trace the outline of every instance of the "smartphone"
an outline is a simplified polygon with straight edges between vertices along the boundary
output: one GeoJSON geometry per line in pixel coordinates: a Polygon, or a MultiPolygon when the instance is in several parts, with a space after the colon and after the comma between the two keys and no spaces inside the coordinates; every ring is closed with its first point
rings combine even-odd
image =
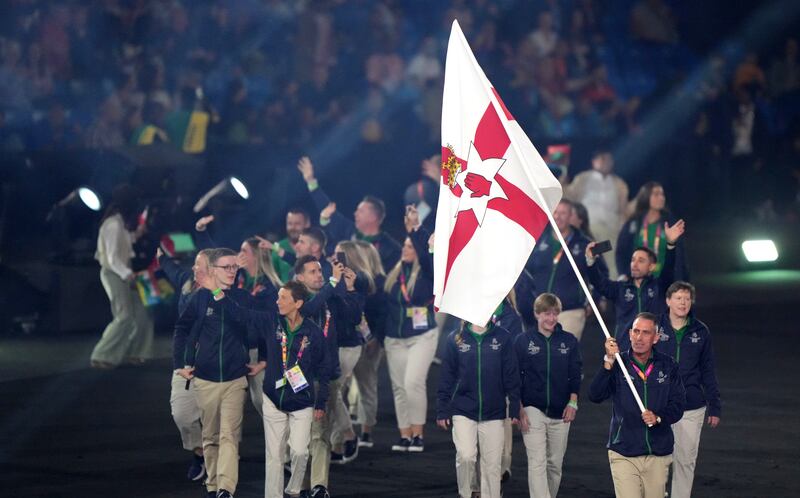
{"type": "Polygon", "coordinates": [[[610,240],[604,240],[606,241],[599,242],[594,246],[592,248],[592,253],[595,257],[611,250],[612,248],[610,240]]]}
{"type": "Polygon", "coordinates": [[[347,267],[346,253],[342,252],[336,252],[336,261],[346,267],[347,267]]]}

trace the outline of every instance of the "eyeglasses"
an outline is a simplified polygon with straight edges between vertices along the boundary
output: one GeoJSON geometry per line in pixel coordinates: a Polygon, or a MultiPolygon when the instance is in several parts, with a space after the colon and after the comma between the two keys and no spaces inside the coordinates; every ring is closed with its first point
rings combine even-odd
{"type": "Polygon", "coordinates": [[[234,273],[238,271],[239,267],[238,265],[224,265],[226,266],[212,265],[216,268],[218,268],[222,269],[227,272],[234,273]]]}

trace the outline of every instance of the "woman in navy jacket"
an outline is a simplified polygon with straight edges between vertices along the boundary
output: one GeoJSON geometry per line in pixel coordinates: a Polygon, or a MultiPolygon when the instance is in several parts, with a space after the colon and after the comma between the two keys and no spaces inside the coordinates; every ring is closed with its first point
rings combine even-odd
{"type": "Polygon", "coordinates": [[[438,341],[438,330],[434,319],[433,300],[433,260],[428,248],[429,233],[420,225],[418,211],[412,206],[406,206],[405,224],[408,235],[403,246],[400,260],[388,274],[384,288],[386,295],[386,325],[384,330],[377,331],[379,340],[384,343],[393,391],[400,440],[392,447],[392,451],[404,451],[419,452],[424,451],[423,428],[425,423],[427,404],[426,381],[429,368],[435,354],[438,341]]]}
{"type": "Polygon", "coordinates": [[[655,349],[672,357],[677,362],[686,393],[686,404],[682,419],[672,426],[675,442],[671,496],[678,498],[691,496],[691,491],[701,431],[705,420],[712,429],[719,425],[721,409],[720,393],[716,377],[711,335],[706,325],[694,316],[692,309],[695,298],[695,287],[690,283],[679,281],[674,283],[666,290],[666,300],[668,311],[660,316],[661,334],[655,349]]]}
{"type": "Polygon", "coordinates": [[[534,314],[538,323],[524,334],[516,337],[515,350],[522,380],[520,420],[528,461],[528,483],[531,496],[556,496],[560,485],[562,461],[566,450],[570,425],[577,413],[577,400],[580,387],[582,363],[578,338],[563,329],[558,322],[562,302],[554,294],[543,293],[534,301],[534,314]]]}
{"type": "MultiPolygon", "coordinates": [[[[487,498],[499,498],[500,491],[504,422],[508,415],[508,406],[519,407],[520,377],[513,349],[514,336],[507,330],[490,322],[486,328],[468,324],[448,336],[444,346],[437,398],[437,424],[443,429],[448,429],[452,419],[453,439],[456,449],[456,464],[459,493],[462,498],[469,498],[472,494],[472,483],[474,479],[478,452],[480,448],[480,495],[487,498]]],[[[516,423],[516,410],[511,415],[512,421],[516,423]]]]}

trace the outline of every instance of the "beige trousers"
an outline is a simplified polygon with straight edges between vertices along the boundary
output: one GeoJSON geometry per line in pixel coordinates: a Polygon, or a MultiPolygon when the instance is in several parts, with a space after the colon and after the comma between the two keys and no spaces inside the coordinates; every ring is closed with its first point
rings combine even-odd
{"type": "Polygon", "coordinates": [[[290,455],[291,476],[285,488],[286,493],[292,495],[299,494],[305,477],[309,455],[309,446],[314,409],[310,407],[290,412],[284,412],[278,409],[267,396],[263,396],[263,418],[265,438],[266,459],[265,466],[265,498],[284,498],[284,458],[287,442],[290,455]]]}
{"type": "MultiPolygon", "coordinates": [[[[310,463],[310,469],[306,472],[306,476],[303,489],[311,489],[320,484],[328,489],[330,465],[331,443],[330,441],[332,428],[331,415],[333,408],[333,396],[330,394],[326,403],[324,417],[319,421],[314,420],[311,425],[310,441],[309,445],[310,463]]],[[[329,382],[329,393],[334,393],[342,389],[341,376],[340,378],[329,382]]],[[[315,389],[319,390],[315,384],[315,389]]]]}
{"type": "Polygon", "coordinates": [[[428,371],[436,351],[438,339],[439,329],[435,328],[422,334],[407,338],[396,338],[386,337],[384,341],[390,377],[392,384],[398,428],[406,429],[413,425],[424,425],[426,420],[427,400],[426,386],[428,371]]]}
{"type": "Polygon", "coordinates": [[[353,372],[358,390],[358,421],[363,425],[374,427],[377,423],[378,391],[378,370],[384,355],[384,349],[379,347],[371,354],[365,348],[353,372]]]}
{"type": "MultiPolygon", "coordinates": [[[[248,388],[251,401],[259,416],[263,418],[263,384],[265,373],[264,369],[255,376],[247,376],[248,388]]],[[[249,349],[250,362],[254,364],[258,362],[258,348],[249,349]]]]}
{"type": "Polygon", "coordinates": [[[559,488],[562,475],[562,465],[567,445],[570,423],[564,423],[562,419],[554,419],[547,417],[541,410],[528,405],[524,409],[529,421],[529,431],[523,434],[523,441],[525,445],[528,464],[528,483],[530,496],[534,496],[538,498],[555,498],[559,488]]]}
{"type": "Polygon", "coordinates": [[[238,481],[238,467],[239,461],[238,446],[241,436],[244,403],[247,395],[247,381],[242,377],[228,382],[213,382],[197,378],[193,380],[196,397],[201,413],[204,458],[208,476],[206,482],[208,491],[224,489],[234,494],[238,481]]]}
{"type": "Polygon", "coordinates": [[[101,338],[96,345],[91,355],[91,360],[107,362],[117,366],[127,357],[145,359],[150,358],[152,354],[153,333],[153,323],[136,290],[112,271],[102,267],[100,274],[101,281],[110,301],[113,320],[106,327],[101,338]]]}
{"type": "Polygon", "coordinates": [[[173,373],[171,384],[170,402],[171,414],[176,425],[180,433],[183,446],[184,449],[192,451],[203,446],[201,420],[201,413],[195,395],[195,380],[190,381],[190,386],[189,391],[185,389],[186,383],[186,379],[175,373],[173,373]]]}
{"type": "Polygon", "coordinates": [[[452,418],[452,435],[456,451],[456,473],[459,493],[462,498],[471,498],[473,483],[476,479],[476,467],[478,455],[480,449],[480,491],[481,498],[500,498],[501,463],[503,450],[503,420],[494,420],[479,422],[457,415],[452,418]]]}
{"type": "Polygon", "coordinates": [[[676,423],[672,425],[674,440],[672,474],[670,498],[689,498],[691,494],[700,437],[705,417],[706,407],[685,411],[682,418],[676,423]]]}
{"type": "Polygon", "coordinates": [[[651,455],[634,457],[626,457],[609,449],[608,453],[611,471],[614,484],[616,498],[663,498],[665,494],[667,476],[672,459],[672,455],[662,456],[651,455]]]}
{"type": "Polygon", "coordinates": [[[332,399],[332,413],[329,414],[331,418],[332,427],[331,432],[331,443],[333,447],[337,447],[343,443],[343,435],[353,429],[349,411],[344,401],[345,389],[362,352],[362,346],[354,347],[342,347],[338,348],[339,359],[341,374],[336,391],[330,390],[330,396],[332,399]]]}

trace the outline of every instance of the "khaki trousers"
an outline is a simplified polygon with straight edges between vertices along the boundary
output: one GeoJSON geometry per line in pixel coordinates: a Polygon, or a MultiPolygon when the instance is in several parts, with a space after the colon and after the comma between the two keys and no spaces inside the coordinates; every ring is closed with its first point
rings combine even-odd
{"type": "MultiPolygon", "coordinates": [[[[311,426],[309,449],[310,457],[310,469],[306,474],[305,481],[303,485],[303,489],[313,489],[316,485],[321,485],[328,489],[330,465],[331,444],[330,440],[332,428],[331,417],[331,412],[333,408],[333,396],[329,394],[326,404],[324,417],[319,421],[313,420],[311,426]]],[[[341,376],[340,378],[329,382],[329,393],[333,393],[342,389],[341,376]]],[[[315,388],[318,393],[318,389],[315,383],[315,388]]]]}
{"type": "Polygon", "coordinates": [[[329,414],[331,418],[332,427],[331,432],[331,443],[333,447],[340,446],[343,442],[343,434],[353,430],[352,423],[349,411],[344,401],[345,389],[362,352],[362,346],[354,347],[342,347],[338,348],[339,361],[341,373],[336,391],[331,390],[329,395],[332,399],[332,407],[333,411],[329,414]]]}
{"type": "Polygon", "coordinates": [[[111,270],[101,268],[100,276],[102,284],[109,299],[113,318],[111,323],[106,326],[101,338],[96,345],[91,355],[91,360],[107,362],[113,365],[118,365],[127,357],[145,359],[150,358],[152,354],[153,332],[153,323],[136,290],[111,270]]]}
{"type": "Polygon", "coordinates": [[[667,476],[672,459],[672,455],[662,456],[646,455],[648,456],[626,457],[609,449],[608,453],[611,471],[614,484],[616,498],[663,498],[665,494],[667,476]]]}
{"type": "Polygon", "coordinates": [[[689,498],[691,494],[700,437],[705,417],[706,407],[685,411],[682,418],[672,426],[674,442],[671,489],[670,498],[689,498]]]}
{"type": "Polygon", "coordinates": [[[457,415],[452,418],[453,429],[452,435],[456,451],[456,471],[459,494],[463,498],[471,498],[473,483],[476,479],[476,466],[480,448],[480,489],[481,498],[500,498],[501,463],[503,448],[503,420],[494,420],[479,422],[457,415]]]}
{"type": "Polygon", "coordinates": [[[527,405],[524,409],[529,421],[529,430],[523,436],[528,462],[528,483],[530,496],[538,498],[555,498],[559,488],[562,475],[562,465],[567,445],[570,423],[564,423],[562,419],[554,419],[547,417],[541,410],[527,405]]]}
{"type": "Polygon", "coordinates": [[[278,409],[267,396],[263,396],[263,418],[265,438],[266,457],[265,468],[265,498],[284,498],[284,456],[286,452],[287,440],[290,456],[291,476],[285,490],[286,494],[295,495],[299,494],[305,477],[309,454],[309,446],[314,409],[310,407],[290,412],[284,412],[278,409]]]}
{"type": "Polygon", "coordinates": [[[201,420],[201,413],[195,395],[195,380],[190,381],[190,388],[186,390],[186,379],[174,373],[172,377],[171,385],[170,402],[171,414],[181,436],[183,448],[187,450],[192,451],[203,446],[201,420]]]}
{"type": "MultiPolygon", "coordinates": [[[[263,418],[263,384],[265,373],[264,369],[255,376],[247,376],[248,388],[251,401],[259,415],[259,416],[263,418]]],[[[254,364],[258,362],[258,348],[249,349],[250,362],[254,364]]]]}
{"type": "Polygon", "coordinates": [[[396,338],[386,337],[384,342],[394,398],[398,429],[408,429],[412,425],[424,425],[426,420],[427,400],[426,384],[428,372],[437,348],[439,330],[435,328],[422,334],[406,338],[396,338]]]}
{"type": "Polygon", "coordinates": [[[558,321],[562,326],[563,330],[571,333],[580,341],[585,327],[586,319],[585,309],[581,308],[563,311],[559,314],[558,321]]]}
{"type": "Polygon", "coordinates": [[[193,380],[196,397],[201,413],[204,458],[208,476],[206,482],[208,492],[223,489],[235,494],[238,481],[238,467],[239,461],[238,446],[241,434],[244,404],[247,393],[247,381],[242,377],[228,382],[213,382],[197,378],[193,380]]]}
{"type": "Polygon", "coordinates": [[[358,422],[373,428],[377,423],[378,393],[378,370],[384,355],[384,349],[379,347],[371,353],[365,348],[354,369],[353,374],[358,390],[358,422]]]}

